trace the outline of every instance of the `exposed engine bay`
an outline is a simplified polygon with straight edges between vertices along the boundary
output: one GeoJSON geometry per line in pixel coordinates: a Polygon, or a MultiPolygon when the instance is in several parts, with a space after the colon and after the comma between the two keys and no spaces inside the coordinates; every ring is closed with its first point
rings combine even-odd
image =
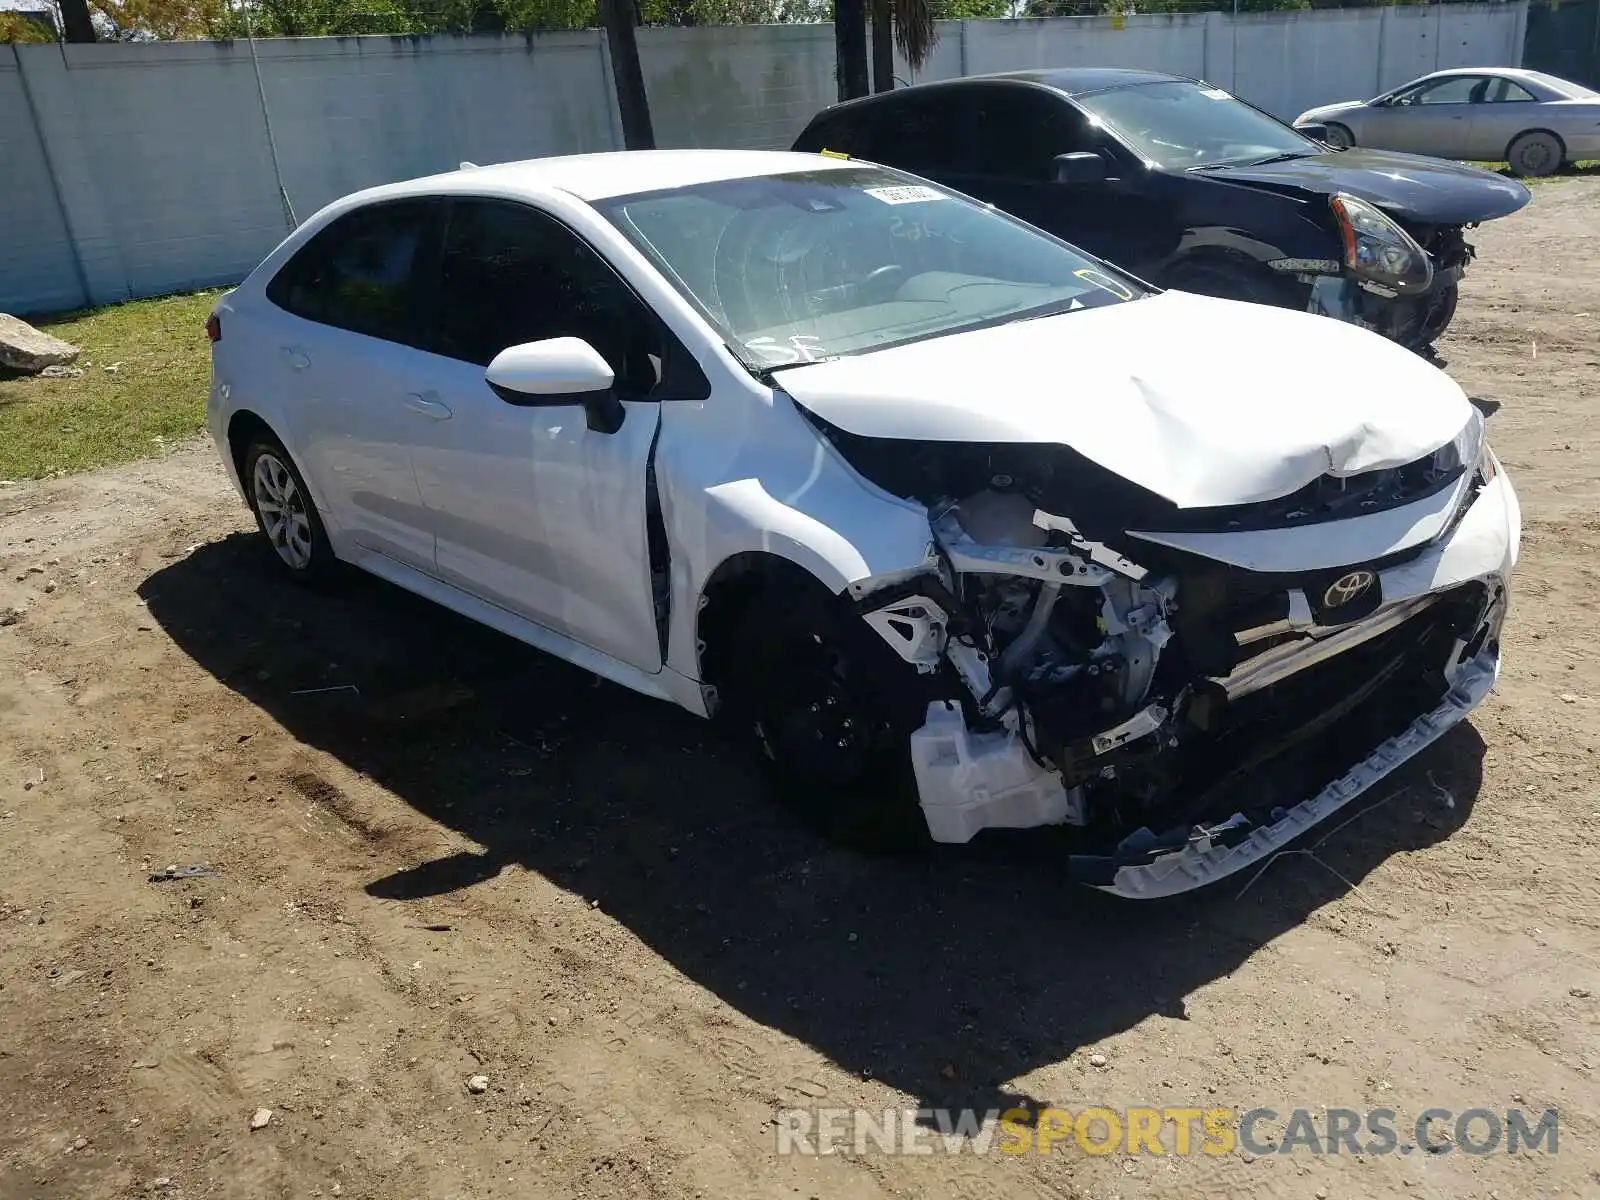
{"type": "Polygon", "coordinates": [[[1127,533],[1129,515],[1175,527],[1228,530],[1294,527],[1392,508],[1453,487],[1461,494],[1454,528],[1488,480],[1445,452],[1395,470],[1318,483],[1280,501],[1225,510],[1178,511],[1121,480],[1097,478],[1061,447],[907,446],[891,456],[831,429],[829,438],[878,484],[928,505],[933,547],[924,570],[853,587],[861,616],[915,671],[927,698],[927,721],[910,738],[920,802],[934,841],[965,842],[983,829],[1065,825],[1077,830],[1068,871],[1079,880],[1129,895],[1169,894],[1205,884],[1294,836],[1414,753],[1469,710],[1494,681],[1504,584],[1490,569],[1453,585],[1385,596],[1384,575],[1430,553],[1429,543],[1374,561],[1288,575],[1243,570],[1127,533]],[[1084,529],[1061,510],[1088,513],[1084,529]]]}

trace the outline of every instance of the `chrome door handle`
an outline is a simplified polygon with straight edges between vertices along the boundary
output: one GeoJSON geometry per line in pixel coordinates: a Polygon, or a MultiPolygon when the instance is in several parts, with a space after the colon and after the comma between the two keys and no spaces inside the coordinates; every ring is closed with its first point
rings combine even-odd
{"type": "Polygon", "coordinates": [[[296,346],[285,346],[280,348],[284,356],[292,367],[296,370],[306,370],[311,364],[311,360],[304,350],[296,346]]]}
{"type": "Polygon", "coordinates": [[[435,420],[447,420],[453,415],[449,407],[435,399],[431,398],[431,394],[421,394],[413,393],[406,396],[406,405],[411,411],[435,420]]]}

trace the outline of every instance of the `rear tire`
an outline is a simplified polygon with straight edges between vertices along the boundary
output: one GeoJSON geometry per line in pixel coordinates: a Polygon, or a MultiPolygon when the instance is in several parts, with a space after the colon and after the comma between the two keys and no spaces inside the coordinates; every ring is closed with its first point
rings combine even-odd
{"type": "Polygon", "coordinates": [[[267,434],[252,440],[243,457],[241,477],[259,527],[280,570],[295,582],[307,585],[324,585],[334,578],[337,566],[323,523],[301,475],[281,442],[267,434]]]}
{"type": "Polygon", "coordinates": [[[925,714],[914,672],[836,597],[809,589],[798,594],[760,593],[749,602],[733,634],[724,710],[731,721],[748,729],[768,763],[775,790],[788,808],[836,842],[868,850],[898,849],[928,842],[926,824],[917,801],[907,739],[925,714]]]}
{"type": "Polygon", "coordinates": [[[1520,177],[1544,177],[1556,171],[1563,165],[1565,149],[1559,138],[1547,131],[1537,130],[1522,133],[1512,140],[1507,149],[1507,160],[1512,173],[1520,177]]]}

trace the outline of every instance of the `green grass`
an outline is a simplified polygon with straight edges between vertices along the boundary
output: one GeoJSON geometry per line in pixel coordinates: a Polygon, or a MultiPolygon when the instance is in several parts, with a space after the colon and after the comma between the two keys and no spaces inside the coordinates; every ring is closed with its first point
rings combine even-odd
{"type": "Polygon", "coordinates": [[[0,378],[0,479],[25,479],[83,470],[160,454],[165,446],[203,429],[209,374],[209,346],[203,326],[219,292],[211,290],[61,315],[34,322],[39,328],[79,346],[83,352],[73,365],[84,371],[78,379],[46,379],[35,376],[0,378]]]}
{"type": "MultiPolygon", "coordinates": [[[[1521,178],[1520,182],[1534,187],[1572,177],[1600,175],[1600,160],[1586,160],[1570,164],[1554,174],[1536,178],[1521,178]]],[[[1504,162],[1470,161],[1466,164],[1510,176],[1509,165],[1504,162]]]]}

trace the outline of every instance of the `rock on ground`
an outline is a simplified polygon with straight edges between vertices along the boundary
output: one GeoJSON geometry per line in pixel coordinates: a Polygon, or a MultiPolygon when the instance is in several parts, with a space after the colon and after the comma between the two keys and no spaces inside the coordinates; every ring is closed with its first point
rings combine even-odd
{"type": "Polygon", "coordinates": [[[80,352],[78,347],[39,330],[12,315],[0,313],[0,366],[28,373],[38,372],[47,367],[64,365],[76,358],[80,352]]]}

